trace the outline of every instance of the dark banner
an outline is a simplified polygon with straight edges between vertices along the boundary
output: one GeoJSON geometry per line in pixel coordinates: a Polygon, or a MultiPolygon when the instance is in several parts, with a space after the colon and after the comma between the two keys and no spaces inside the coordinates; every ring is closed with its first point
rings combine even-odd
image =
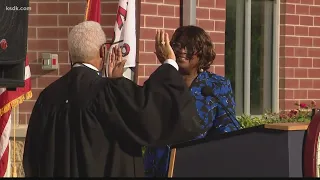
{"type": "Polygon", "coordinates": [[[21,63],[21,61],[25,61],[27,48],[28,24],[28,16],[30,9],[29,4],[29,0],[0,0],[0,65],[21,63]]]}

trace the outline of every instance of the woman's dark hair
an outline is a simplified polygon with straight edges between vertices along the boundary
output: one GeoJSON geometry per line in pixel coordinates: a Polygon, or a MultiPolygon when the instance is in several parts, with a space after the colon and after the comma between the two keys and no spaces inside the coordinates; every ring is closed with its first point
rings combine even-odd
{"type": "Polygon", "coordinates": [[[216,56],[212,42],[210,36],[201,28],[196,26],[192,26],[191,25],[187,26],[182,26],[177,29],[176,30],[173,35],[171,39],[171,45],[175,53],[179,52],[181,49],[185,48],[186,50],[186,55],[187,59],[191,60],[193,55],[197,55],[199,59],[199,69],[201,69],[205,70],[209,69],[216,56]]]}

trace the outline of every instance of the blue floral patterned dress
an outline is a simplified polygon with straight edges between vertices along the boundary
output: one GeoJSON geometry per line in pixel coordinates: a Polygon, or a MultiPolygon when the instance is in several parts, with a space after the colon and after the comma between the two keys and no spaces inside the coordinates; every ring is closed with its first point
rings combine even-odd
{"type": "MultiPolygon", "coordinates": [[[[230,82],[229,80],[223,77],[207,71],[206,71],[199,74],[196,79],[192,83],[190,89],[192,94],[196,101],[196,105],[198,114],[203,122],[202,123],[204,129],[208,129],[214,126],[219,133],[223,133],[232,131],[237,130],[241,127],[235,117],[235,103],[230,82]],[[204,87],[209,87],[212,91],[215,97],[218,97],[221,104],[217,103],[213,96],[204,96],[201,92],[204,87]],[[224,108],[220,105],[223,104],[224,108]],[[228,111],[224,110],[228,108],[228,111]]],[[[167,177],[167,173],[168,169],[170,148],[168,144],[168,146],[160,148],[146,147],[144,151],[144,159],[145,177],[167,177]]],[[[196,138],[196,139],[205,137],[207,133],[205,133],[196,138]]]]}

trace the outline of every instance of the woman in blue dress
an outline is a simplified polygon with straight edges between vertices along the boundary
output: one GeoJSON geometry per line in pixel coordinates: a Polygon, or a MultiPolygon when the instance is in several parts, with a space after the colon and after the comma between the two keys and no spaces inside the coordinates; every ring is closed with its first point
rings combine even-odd
{"type": "MultiPolygon", "coordinates": [[[[182,26],[175,31],[171,39],[171,45],[176,55],[177,62],[179,66],[179,70],[186,84],[190,89],[190,91],[195,99],[197,111],[202,123],[203,128],[208,130],[207,132],[194,139],[205,137],[208,133],[208,131],[216,133],[223,133],[237,130],[241,127],[235,116],[235,103],[230,82],[229,80],[224,77],[218,75],[207,71],[212,63],[216,56],[212,42],[209,35],[201,28],[196,26],[182,26]]],[[[146,147],[144,153],[144,165],[146,177],[167,177],[169,159],[170,147],[169,145],[164,147],[146,147]]]]}

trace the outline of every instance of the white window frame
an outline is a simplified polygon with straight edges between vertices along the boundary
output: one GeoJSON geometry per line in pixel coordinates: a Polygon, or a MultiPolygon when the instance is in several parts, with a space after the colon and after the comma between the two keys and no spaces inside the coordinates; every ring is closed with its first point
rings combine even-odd
{"type": "MultiPolygon", "coordinates": [[[[237,6],[236,15],[236,25],[237,29],[236,34],[236,46],[235,85],[235,100],[237,104],[236,109],[236,114],[239,115],[245,114],[250,115],[250,91],[251,59],[251,0],[245,0],[245,4],[244,7],[239,5],[237,6]]],[[[279,112],[279,48],[280,26],[280,0],[273,0],[272,7],[267,6],[264,8],[274,8],[273,20],[269,16],[265,16],[266,21],[270,20],[273,22],[273,26],[271,30],[273,35],[273,39],[272,40],[273,44],[272,48],[265,48],[265,51],[271,52],[265,54],[272,54],[272,63],[268,63],[266,60],[264,66],[265,67],[264,74],[264,87],[272,85],[271,91],[263,91],[264,100],[263,107],[271,107],[271,112],[279,112]]],[[[234,1],[240,3],[242,1],[234,1]]],[[[271,57],[266,57],[269,59],[271,57]]]]}

